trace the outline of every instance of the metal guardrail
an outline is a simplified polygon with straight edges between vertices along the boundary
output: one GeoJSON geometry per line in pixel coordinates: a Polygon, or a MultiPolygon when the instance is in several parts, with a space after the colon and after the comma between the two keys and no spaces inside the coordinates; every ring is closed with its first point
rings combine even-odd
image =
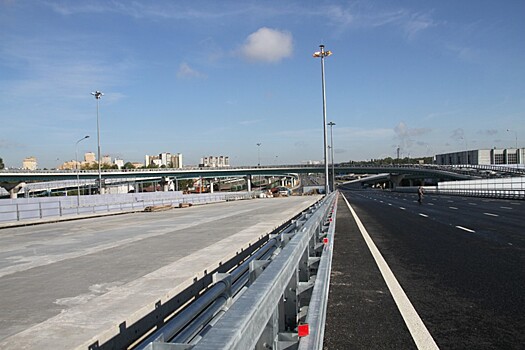
{"type": "MultiPolygon", "coordinates": [[[[302,349],[320,349],[322,345],[331,265],[337,193],[333,192],[276,233],[269,236],[267,241],[250,256],[239,262],[238,266],[227,273],[215,274],[213,283],[186,308],[172,311],[176,315],[140,342],[134,349],[154,350],[181,349],[246,349],[261,348],[284,349],[290,346],[302,349]],[[309,335],[299,333],[308,330],[309,335]]],[[[174,296],[178,303],[184,303],[179,296],[174,296]]],[[[103,349],[97,345],[91,349],[103,349]]]]}

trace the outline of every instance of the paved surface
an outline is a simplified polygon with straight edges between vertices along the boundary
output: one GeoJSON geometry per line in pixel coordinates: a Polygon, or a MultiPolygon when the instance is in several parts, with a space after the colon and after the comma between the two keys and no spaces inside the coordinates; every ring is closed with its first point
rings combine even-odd
{"type": "MultiPolygon", "coordinates": [[[[443,349],[523,349],[525,342],[525,234],[524,230],[525,202],[520,201],[438,196],[426,196],[420,206],[415,195],[369,190],[345,193],[354,209],[438,346],[443,349]]],[[[367,248],[346,208],[339,208],[336,229],[333,272],[329,298],[325,349],[386,349],[414,347],[404,321],[395,310],[392,297],[382,280],[367,248]]]]}
{"type": "Polygon", "coordinates": [[[118,324],[125,321],[129,324],[150,311],[158,300],[165,300],[192,283],[193,278],[200,277],[248,245],[280,225],[315,202],[320,197],[289,197],[238,201],[159,212],[130,214],[0,230],[0,349],[60,349],[85,348],[96,340],[103,341],[118,332],[118,324]]]}

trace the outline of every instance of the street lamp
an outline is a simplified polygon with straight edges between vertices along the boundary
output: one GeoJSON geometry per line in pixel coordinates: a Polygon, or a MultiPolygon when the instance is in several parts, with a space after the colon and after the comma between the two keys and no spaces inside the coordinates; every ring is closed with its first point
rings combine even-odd
{"type": "Polygon", "coordinates": [[[332,172],[332,190],[335,190],[335,181],[334,162],[334,157],[333,138],[333,126],[336,125],[335,123],[331,121],[327,125],[331,126],[330,127],[331,143],[330,141],[331,147],[330,145],[331,150],[331,154],[332,172]]]}
{"type": "Polygon", "coordinates": [[[515,134],[515,148],[518,149],[518,142],[517,131],[513,130],[507,129],[507,132],[514,132],[515,134]]]}
{"type": "Polygon", "coordinates": [[[258,166],[260,166],[260,149],[261,143],[257,143],[256,145],[258,146],[258,166]]]}
{"type": "Polygon", "coordinates": [[[98,159],[98,168],[99,190],[99,194],[102,194],[102,190],[101,169],[101,162],[100,141],[100,137],[99,116],[99,101],[104,94],[98,90],[90,93],[96,98],[97,102],[97,141],[98,151],[97,155],[98,159]]]}
{"type": "Polygon", "coordinates": [[[79,207],[80,201],[80,190],[79,171],[78,152],[78,144],[82,141],[90,137],[91,136],[87,135],[80,139],[76,142],[75,161],[77,180],[77,207],[79,207]]]}
{"type": "Polygon", "coordinates": [[[324,45],[320,45],[320,51],[314,53],[312,57],[320,57],[321,59],[322,86],[323,104],[323,123],[324,145],[324,153],[325,175],[325,193],[327,196],[329,192],[328,177],[328,164],[327,160],[328,156],[327,139],[327,130],[326,125],[327,127],[326,116],[326,104],[325,83],[324,62],[324,58],[330,56],[333,52],[324,50],[324,45]]]}
{"type": "MultiPolygon", "coordinates": [[[[260,147],[262,143],[258,143],[256,144],[258,147],[258,167],[260,167],[260,147]]],[[[258,180],[259,190],[260,188],[260,173],[258,176],[258,180]]]]}

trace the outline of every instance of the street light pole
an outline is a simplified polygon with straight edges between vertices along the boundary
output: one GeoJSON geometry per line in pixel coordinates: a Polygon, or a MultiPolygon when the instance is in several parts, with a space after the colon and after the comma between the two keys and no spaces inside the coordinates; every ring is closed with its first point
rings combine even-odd
{"type": "Polygon", "coordinates": [[[325,175],[325,194],[328,195],[330,191],[328,181],[329,183],[328,176],[328,164],[327,160],[328,156],[327,139],[327,133],[326,110],[326,105],[325,82],[325,75],[324,62],[324,58],[330,56],[333,52],[324,50],[324,45],[320,45],[320,51],[314,53],[312,57],[320,57],[321,59],[322,86],[323,106],[323,124],[324,146],[324,150],[323,155],[324,153],[325,175]]]}
{"type": "Polygon", "coordinates": [[[98,160],[98,168],[99,190],[99,194],[102,194],[102,190],[101,169],[101,162],[100,141],[100,137],[99,116],[99,101],[104,94],[98,90],[90,93],[96,98],[97,104],[97,144],[98,150],[97,154],[98,160]]]}
{"type": "Polygon", "coordinates": [[[330,145],[331,150],[332,176],[332,190],[335,190],[335,180],[334,161],[334,155],[333,136],[333,126],[337,124],[333,123],[332,121],[327,124],[330,126],[330,130],[331,142],[330,141],[331,147],[330,145]]]}
{"type": "Polygon", "coordinates": [[[82,141],[90,137],[91,136],[87,135],[80,139],[76,142],[75,161],[77,180],[77,207],[79,207],[80,203],[80,190],[79,171],[78,152],[78,144],[82,141]]]}
{"type": "Polygon", "coordinates": [[[260,166],[260,149],[261,143],[257,143],[256,145],[258,146],[258,166],[260,166]]]}

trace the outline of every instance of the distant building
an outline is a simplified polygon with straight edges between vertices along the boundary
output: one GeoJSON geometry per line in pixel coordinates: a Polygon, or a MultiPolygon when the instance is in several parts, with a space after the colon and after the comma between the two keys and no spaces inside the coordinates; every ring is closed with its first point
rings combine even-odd
{"type": "Polygon", "coordinates": [[[182,168],[182,154],[178,153],[174,155],[168,152],[164,152],[156,156],[145,155],[145,166],[153,166],[151,165],[162,167],[160,166],[175,168],[182,168]]]}
{"type": "Polygon", "coordinates": [[[67,161],[58,167],[59,170],[73,170],[77,169],[77,165],[80,170],[80,162],[74,161],[76,160],[70,160],[72,161],[67,161]]]}
{"type": "Polygon", "coordinates": [[[95,153],[92,152],[88,152],[84,154],[84,162],[88,164],[95,163],[97,161],[96,158],[95,153]]]}
{"type": "Polygon", "coordinates": [[[139,162],[133,162],[130,164],[132,164],[134,168],[141,168],[143,165],[143,163],[139,162]]]}
{"type": "Polygon", "coordinates": [[[22,163],[22,169],[29,170],[36,170],[37,168],[37,160],[35,157],[31,156],[24,159],[22,163]]]}
{"type": "Polygon", "coordinates": [[[183,168],[183,164],[182,155],[181,153],[177,153],[176,155],[172,155],[171,158],[171,167],[174,168],[183,168]]]}
{"type": "Polygon", "coordinates": [[[229,156],[209,156],[201,158],[201,161],[199,165],[201,167],[229,167],[230,165],[229,160],[229,156]]]}
{"type": "Polygon", "coordinates": [[[112,161],[111,163],[111,157],[108,155],[103,155],[101,158],[101,164],[111,165],[112,161]]]}
{"type": "Polygon", "coordinates": [[[512,165],[525,164],[525,148],[520,148],[496,149],[482,149],[448,153],[435,155],[436,164],[441,165],[512,165]]]}
{"type": "Polygon", "coordinates": [[[124,160],[123,159],[115,158],[114,160],[114,164],[117,165],[118,169],[119,169],[123,168],[124,164],[124,160]]]}

